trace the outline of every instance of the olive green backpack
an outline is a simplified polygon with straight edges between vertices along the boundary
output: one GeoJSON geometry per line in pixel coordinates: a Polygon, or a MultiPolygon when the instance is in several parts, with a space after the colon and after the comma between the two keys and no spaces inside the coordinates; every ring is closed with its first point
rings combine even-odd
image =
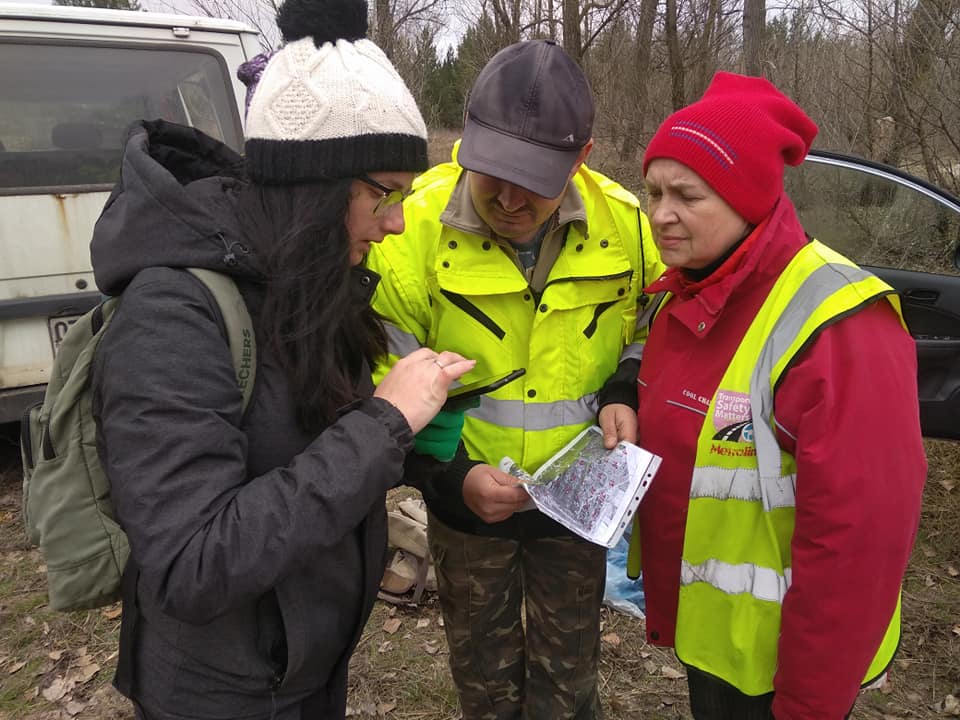
{"type": "MultiPolygon", "coordinates": [[[[65,611],[94,608],[119,600],[122,574],[129,554],[127,537],[115,520],[109,482],[97,454],[95,421],[92,415],[91,378],[94,354],[122,297],[111,297],[81,317],[69,329],[54,360],[44,400],[28,409],[21,422],[21,449],[23,460],[23,512],[29,538],[43,553],[46,565],[50,608],[65,611]]],[[[255,338],[251,318],[235,283],[227,276],[207,270],[190,268],[190,272],[203,282],[217,302],[226,328],[233,362],[246,410],[253,389],[256,366],[255,338]]]]}

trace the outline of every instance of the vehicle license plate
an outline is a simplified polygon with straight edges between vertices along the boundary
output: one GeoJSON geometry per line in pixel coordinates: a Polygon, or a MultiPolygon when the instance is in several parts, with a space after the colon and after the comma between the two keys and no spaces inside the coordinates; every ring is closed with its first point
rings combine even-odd
{"type": "Polygon", "coordinates": [[[53,354],[55,357],[70,326],[76,322],[81,316],[79,315],[71,315],[67,316],[53,317],[48,318],[48,328],[53,354]]]}

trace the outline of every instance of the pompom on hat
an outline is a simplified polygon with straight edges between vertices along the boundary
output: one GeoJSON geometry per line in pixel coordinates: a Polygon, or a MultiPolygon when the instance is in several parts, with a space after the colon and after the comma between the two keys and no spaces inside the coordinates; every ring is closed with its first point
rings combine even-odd
{"type": "Polygon", "coordinates": [[[700,100],[675,112],[663,122],[648,145],[643,158],[643,171],[645,175],[651,161],[658,158],[673,159],[691,168],[749,223],[756,225],[771,212],[783,190],[784,165],[798,166],[806,156],[818,131],[816,124],[790,99],[764,78],[745,76],[727,72],[717,72],[700,100]]]}
{"type": "Polygon", "coordinates": [[[248,176],[262,184],[285,184],[352,177],[369,172],[386,171],[420,172],[427,169],[427,127],[409,90],[381,49],[365,37],[367,29],[367,3],[363,0],[285,0],[276,18],[286,44],[270,58],[260,75],[247,112],[245,154],[248,176]]]}

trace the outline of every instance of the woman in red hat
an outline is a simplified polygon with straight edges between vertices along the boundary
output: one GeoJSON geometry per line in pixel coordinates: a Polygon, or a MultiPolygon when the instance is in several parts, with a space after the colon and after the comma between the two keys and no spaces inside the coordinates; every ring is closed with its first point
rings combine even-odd
{"type": "Polygon", "coordinates": [[[644,572],[648,641],[673,648],[687,668],[692,712],[697,720],[748,719],[832,720],[847,716],[861,687],[883,679],[900,639],[900,586],[917,529],[926,465],[919,424],[915,349],[892,287],[806,235],[783,185],[784,166],[802,162],[818,129],[802,110],[765,79],[718,72],[701,100],[673,114],[661,125],[646,150],[643,165],[653,234],[668,270],[648,289],[658,293],[639,379],[639,442],[665,460],[638,513],[629,569],[644,572]]]}

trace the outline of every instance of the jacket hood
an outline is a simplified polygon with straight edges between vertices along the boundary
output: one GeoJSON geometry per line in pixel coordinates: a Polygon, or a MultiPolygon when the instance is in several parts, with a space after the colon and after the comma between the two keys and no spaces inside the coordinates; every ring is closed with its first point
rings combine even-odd
{"type": "Polygon", "coordinates": [[[137,122],[128,131],[123,152],[120,180],[114,188],[95,226],[91,247],[91,256],[97,285],[103,293],[118,295],[140,270],[149,267],[202,267],[237,277],[260,277],[255,259],[243,242],[236,216],[237,196],[244,183],[242,157],[227,146],[195,129],[159,120],[137,122]]]}

